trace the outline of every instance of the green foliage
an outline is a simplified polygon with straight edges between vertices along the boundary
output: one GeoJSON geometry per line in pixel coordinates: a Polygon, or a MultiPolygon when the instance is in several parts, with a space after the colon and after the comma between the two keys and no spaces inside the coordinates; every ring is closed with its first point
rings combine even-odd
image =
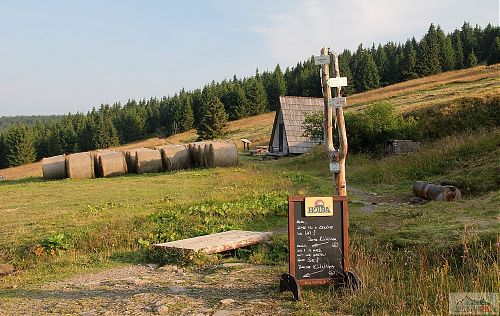
{"type": "Polygon", "coordinates": [[[58,254],[62,251],[69,249],[69,244],[66,235],[63,233],[58,233],[53,235],[45,238],[39,242],[39,246],[43,247],[44,248],[39,250],[41,251],[45,251],[49,252],[53,255],[58,254]]]}
{"type": "Polygon", "coordinates": [[[324,141],[323,116],[323,112],[318,112],[305,116],[303,127],[304,132],[304,136],[314,141],[324,141]]]}
{"type": "Polygon", "coordinates": [[[376,88],[380,86],[378,69],[372,56],[368,51],[364,50],[362,46],[360,45],[357,52],[356,63],[354,68],[355,86],[357,92],[362,92],[376,88]]]}
{"type": "Polygon", "coordinates": [[[490,50],[490,52],[487,59],[487,65],[490,65],[495,64],[500,62],[500,37],[497,36],[490,50]]]}
{"type": "Polygon", "coordinates": [[[29,128],[24,125],[14,125],[4,134],[5,158],[9,166],[16,166],[35,161],[36,157],[35,140],[35,136],[32,129],[29,128]]]}
{"type": "Polygon", "coordinates": [[[0,133],[0,168],[3,168],[8,166],[8,162],[6,159],[6,155],[5,157],[6,152],[4,136],[0,133]]]}
{"type": "Polygon", "coordinates": [[[477,58],[474,52],[472,52],[468,55],[467,62],[467,66],[469,67],[473,67],[477,66],[478,62],[477,58]]]}
{"type": "Polygon", "coordinates": [[[267,111],[268,103],[265,89],[261,79],[257,77],[253,78],[249,78],[245,83],[245,94],[248,100],[248,114],[251,116],[261,114],[267,111]]]}
{"type": "MultiPolygon", "coordinates": [[[[368,107],[365,111],[359,112],[350,112],[346,113],[345,118],[347,134],[349,145],[349,150],[357,153],[362,152],[379,153],[383,151],[385,143],[391,139],[414,139],[417,135],[417,121],[412,117],[404,118],[395,112],[394,106],[388,103],[378,102],[368,107]]],[[[322,111],[305,117],[304,125],[305,135],[314,140],[323,140],[322,111]]]]}
{"type": "Polygon", "coordinates": [[[272,74],[268,90],[266,88],[270,107],[268,108],[272,111],[276,111],[280,107],[279,101],[279,97],[286,95],[286,84],[284,76],[279,65],[279,63],[272,74]]]}
{"type": "Polygon", "coordinates": [[[439,107],[427,108],[409,113],[408,115],[420,118],[418,121],[420,136],[424,139],[435,139],[468,131],[474,131],[483,128],[492,128],[500,126],[500,96],[494,96],[486,98],[470,98],[470,97],[458,99],[439,107]]]}
{"type": "Polygon", "coordinates": [[[204,114],[200,123],[200,125],[197,129],[199,139],[204,140],[213,139],[221,137],[225,134],[225,128],[226,130],[228,116],[224,110],[224,106],[221,102],[218,97],[213,97],[212,99],[205,103],[204,110],[204,114]]]}

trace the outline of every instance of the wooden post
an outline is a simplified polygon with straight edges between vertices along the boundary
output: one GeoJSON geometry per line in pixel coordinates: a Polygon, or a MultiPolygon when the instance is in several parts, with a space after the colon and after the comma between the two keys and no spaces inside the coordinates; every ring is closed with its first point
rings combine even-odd
{"type": "MultiPolygon", "coordinates": [[[[331,98],[331,90],[326,81],[330,78],[329,73],[329,64],[322,64],[322,79],[324,102],[323,128],[324,130],[324,141],[325,149],[327,153],[330,163],[335,163],[338,159],[338,153],[335,149],[333,143],[333,132],[332,123],[333,111],[332,107],[328,105],[329,101],[331,98]]],[[[329,55],[329,50],[325,46],[321,50],[321,55],[329,55]]],[[[336,185],[336,178],[334,174],[334,186],[338,188],[336,185]]],[[[338,190],[336,190],[338,195],[340,195],[338,190]]]]}
{"type": "MultiPolygon", "coordinates": [[[[347,138],[345,124],[344,116],[342,107],[335,107],[336,119],[338,131],[339,143],[339,150],[338,154],[336,158],[339,164],[339,173],[335,174],[335,181],[337,190],[337,194],[341,196],[347,196],[346,182],[345,169],[345,165],[347,156],[348,148],[347,138]]],[[[333,52],[334,74],[333,72],[334,77],[340,77],[339,65],[338,60],[338,55],[333,52]]],[[[334,97],[341,97],[341,87],[336,87],[338,88],[334,88],[334,97]]]]}

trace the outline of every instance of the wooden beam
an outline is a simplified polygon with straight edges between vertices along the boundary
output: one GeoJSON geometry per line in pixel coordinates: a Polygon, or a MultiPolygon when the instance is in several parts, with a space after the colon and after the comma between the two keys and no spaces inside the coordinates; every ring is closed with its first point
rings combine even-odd
{"type": "Polygon", "coordinates": [[[225,232],[202,236],[186,239],[164,243],[154,245],[155,247],[166,250],[178,249],[196,252],[201,252],[209,254],[222,252],[247,246],[262,242],[270,238],[272,234],[271,232],[256,232],[248,231],[234,230],[225,232]]]}

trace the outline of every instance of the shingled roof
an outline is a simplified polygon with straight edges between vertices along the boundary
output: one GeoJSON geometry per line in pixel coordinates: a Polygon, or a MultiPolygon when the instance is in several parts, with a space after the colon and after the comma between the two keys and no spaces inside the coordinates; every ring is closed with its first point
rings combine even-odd
{"type": "Polygon", "coordinates": [[[324,100],[321,98],[300,97],[280,96],[280,104],[283,117],[284,126],[290,154],[303,154],[319,143],[311,140],[307,137],[303,136],[304,132],[303,127],[304,120],[307,115],[320,111],[323,111],[324,104],[324,100]]]}

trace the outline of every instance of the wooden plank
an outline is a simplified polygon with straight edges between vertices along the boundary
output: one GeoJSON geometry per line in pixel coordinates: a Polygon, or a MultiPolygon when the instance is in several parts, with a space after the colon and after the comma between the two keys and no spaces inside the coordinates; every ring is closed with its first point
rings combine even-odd
{"type": "Polygon", "coordinates": [[[178,249],[196,252],[203,252],[209,254],[221,252],[235,249],[255,244],[266,240],[270,238],[272,234],[271,232],[258,232],[235,230],[225,232],[202,236],[186,239],[164,243],[154,245],[154,246],[168,251],[170,249],[178,249]]]}

